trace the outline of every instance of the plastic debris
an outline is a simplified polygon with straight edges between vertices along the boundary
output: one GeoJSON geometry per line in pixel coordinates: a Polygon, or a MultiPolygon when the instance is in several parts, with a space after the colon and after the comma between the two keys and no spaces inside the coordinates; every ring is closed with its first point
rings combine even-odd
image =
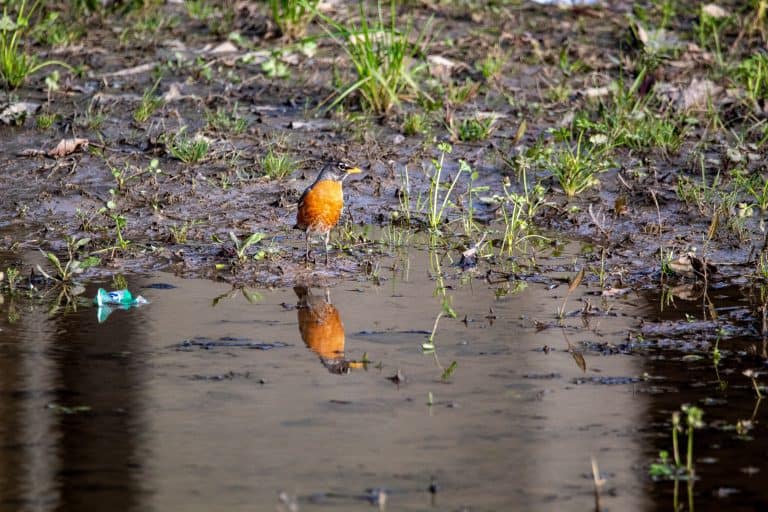
{"type": "Polygon", "coordinates": [[[134,298],[129,290],[125,289],[121,290],[109,291],[99,288],[93,302],[98,305],[97,318],[99,323],[104,322],[115,309],[129,309],[135,307],[150,303],[143,296],[139,295],[134,298]]]}
{"type": "Polygon", "coordinates": [[[107,291],[101,287],[97,292],[94,302],[99,306],[106,305],[138,305],[147,303],[149,302],[140,295],[134,298],[129,290],[126,289],[113,291],[107,291]]]}

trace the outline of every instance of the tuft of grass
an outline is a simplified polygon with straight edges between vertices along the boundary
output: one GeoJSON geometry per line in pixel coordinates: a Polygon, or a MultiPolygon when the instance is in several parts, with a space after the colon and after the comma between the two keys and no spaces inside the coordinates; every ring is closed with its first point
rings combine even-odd
{"type": "Polygon", "coordinates": [[[482,75],[487,80],[492,80],[498,77],[502,70],[506,57],[499,47],[495,47],[483,58],[476,63],[475,67],[482,75]]]}
{"type": "Polygon", "coordinates": [[[561,147],[552,153],[549,163],[553,175],[567,196],[573,197],[590,188],[599,185],[598,173],[605,171],[609,163],[604,157],[603,152],[582,142],[583,133],[581,133],[575,144],[566,142],[565,147],[561,147]]]}
{"type": "Polygon", "coordinates": [[[416,112],[417,113],[410,113],[406,115],[402,125],[402,133],[407,136],[410,136],[427,133],[429,130],[429,119],[425,114],[416,112]]]}
{"type": "Polygon", "coordinates": [[[453,138],[465,142],[471,142],[482,141],[488,139],[493,131],[495,121],[495,117],[483,116],[477,116],[470,118],[462,119],[456,126],[451,118],[448,128],[453,138]]]}
{"type": "Polygon", "coordinates": [[[216,14],[216,9],[205,0],[184,0],[184,5],[186,8],[188,14],[192,19],[203,22],[206,22],[216,14]]]}
{"type": "Polygon", "coordinates": [[[297,165],[295,161],[288,155],[270,149],[260,160],[260,166],[264,175],[271,179],[282,179],[296,171],[297,165]]]}
{"type": "Polygon", "coordinates": [[[745,59],[737,66],[735,75],[740,84],[744,87],[748,97],[753,105],[757,105],[759,100],[768,98],[768,56],[761,52],[759,52],[745,59]]]}
{"type": "Polygon", "coordinates": [[[670,114],[660,114],[649,106],[654,99],[653,94],[643,98],[637,95],[637,90],[640,86],[645,74],[641,73],[630,88],[624,88],[621,82],[614,84],[616,90],[611,101],[599,105],[597,115],[592,120],[587,113],[577,114],[573,128],[580,131],[585,130],[591,133],[591,140],[597,137],[605,140],[605,147],[622,147],[642,151],[657,151],[666,157],[677,152],[684,141],[685,131],[681,126],[681,119],[670,117],[670,114]]]}
{"type": "Polygon", "coordinates": [[[768,178],[759,173],[750,174],[746,171],[736,172],[734,170],[733,174],[736,187],[744,192],[755,202],[762,212],[768,211],[768,178]]]}
{"type": "Polygon", "coordinates": [[[201,162],[208,154],[210,147],[209,141],[200,136],[190,137],[186,135],[186,131],[184,127],[166,141],[166,145],[167,149],[172,156],[185,163],[193,164],[201,162]]]}
{"type": "Polygon", "coordinates": [[[238,105],[236,102],[230,111],[219,107],[215,112],[207,111],[205,115],[207,123],[209,129],[216,132],[227,133],[234,135],[241,135],[247,128],[247,121],[238,115],[238,105]]]}
{"type": "Polygon", "coordinates": [[[462,84],[449,84],[446,92],[446,96],[450,105],[455,106],[463,105],[473,99],[477,94],[479,90],[480,84],[469,79],[466,79],[462,84]]]}
{"type": "Polygon", "coordinates": [[[36,118],[35,122],[38,129],[42,131],[47,130],[57,121],[58,115],[54,113],[40,113],[36,118]]]}
{"type": "Polygon", "coordinates": [[[137,108],[134,112],[134,120],[139,123],[143,123],[147,121],[157,109],[163,105],[163,99],[155,94],[159,84],[159,80],[154,83],[152,87],[145,90],[142,96],[142,98],[137,108]]]}
{"type": "Polygon", "coordinates": [[[26,52],[22,41],[30,26],[30,18],[37,4],[26,10],[26,0],[21,0],[14,20],[8,13],[8,6],[14,2],[6,3],[0,21],[0,83],[8,90],[14,90],[24,83],[27,77],[45,67],[53,65],[59,65],[71,70],[71,66],[61,61],[47,60],[39,63],[37,57],[26,52]]]}
{"type": "Polygon", "coordinates": [[[390,20],[385,22],[381,1],[378,2],[378,16],[374,21],[369,21],[364,11],[364,2],[360,3],[360,24],[346,27],[321,13],[317,13],[327,25],[326,30],[329,34],[346,52],[352,63],[357,79],[339,94],[329,108],[333,108],[351,94],[357,92],[360,97],[360,103],[364,109],[380,115],[386,114],[406,96],[416,97],[423,93],[420,89],[414,76],[426,66],[423,62],[413,65],[418,56],[424,54],[427,43],[425,34],[430,24],[426,24],[422,32],[414,35],[413,21],[409,20],[404,28],[398,28],[396,21],[396,6],[394,0],[390,4],[390,20]]]}
{"type": "Polygon", "coordinates": [[[314,18],[319,0],[268,0],[270,10],[273,20],[280,30],[283,37],[289,40],[294,40],[304,35],[309,24],[314,18]]]}
{"type": "Polygon", "coordinates": [[[443,176],[445,156],[452,152],[452,147],[446,143],[438,143],[438,150],[441,152],[439,158],[431,160],[434,170],[430,175],[428,172],[429,184],[429,193],[427,205],[427,220],[430,231],[434,234],[439,233],[439,228],[447,214],[447,208],[453,205],[452,198],[452,193],[462,173],[467,172],[471,174],[471,168],[465,161],[461,160],[459,168],[451,182],[443,182],[443,176]]]}

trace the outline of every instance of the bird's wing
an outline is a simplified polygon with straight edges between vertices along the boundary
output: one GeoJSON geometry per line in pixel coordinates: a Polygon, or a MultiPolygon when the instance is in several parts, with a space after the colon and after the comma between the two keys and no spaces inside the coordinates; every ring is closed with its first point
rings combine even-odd
{"type": "Polygon", "coordinates": [[[300,209],[303,205],[306,197],[310,191],[311,190],[311,186],[307,188],[306,188],[300,197],[298,202],[298,206],[300,209]]]}

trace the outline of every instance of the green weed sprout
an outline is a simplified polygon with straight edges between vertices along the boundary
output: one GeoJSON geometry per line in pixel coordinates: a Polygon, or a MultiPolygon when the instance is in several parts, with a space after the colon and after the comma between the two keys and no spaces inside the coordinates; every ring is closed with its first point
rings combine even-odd
{"type": "Polygon", "coordinates": [[[396,21],[396,8],[394,0],[390,3],[390,19],[388,23],[384,20],[381,1],[378,2],[378,19],[370,23],[364,11],[365,2],[360,2],[360,22],[358,26],[347,27],[320,13],[317,13],[327,25],[326,31],[345,51],[352,62],[357,79],[337,96],[329,108],[333,108],[355,91],[360,95],[362,107],[376,114],[386,114],[408,93],[424,94],[417,85],[414,75],[424,68],[425,64],[411,65],[417,55],[421,54],[426,43],[425,33],[430,24],[426,24],[424,30],[412,39],[413,25],[410,19],[403,31],[397,28],[396,21]]]}
{"type": "MultiPolygon", "coordinates": [[[[235,251],[239,262],[242,263],[247,260],[247,255],[246,253],[249,247],[261,241],[265,236],[265,234],[257,232],[252,234],[241,241],[233,232],[229,231],[229,236],[235,247],[235,251]]],[[[255,259],[262,259],[264,255],[264,251],[261,251],[252,257],[255,259]]]]}
{"type": "Polygon", "coordinates": [[[435,233],[439,232],[439,227],[445,217],[447,208],[450,204],[452,193],[462,173],[467,172],[471,173],[471,169],[465,161],[460,161],[460,167],[453,180],[449,183],[442,181],[443,175],[445,154],[451,154],[452,148],[448,143],[439,143],[438,147],[440,154],[439,158],[431,160],[435,171],[430,175],[428,175],[430,183],[429,192],[427,218],[429,227],[431,232],[435,233]]]}
{"type": "Polygon", "coordinates": [[[668,452],[663,450],[659,454],[659,461],[650,465],[649,472],[653,478],[680,478],[692,480],[694,476],[693,456],[694,446],[694,430],[703,427],[703,412],[700,408],[686,404],[681,407],[682,413],[685,417],[684,426],[680,410],[672,413],[672,460],[670,460],[668,452]],[[685,467],[681,461],[678,433],[685,429],[687,436],[686,461],[685,467]]]}
{"type": "Polygon", "coordinates": [[[39,63],[36,56],[26,53],[23,47],[22,39],[29,26],[30,18],[36,7],[37,2],[26,12],[26,0],[22,0],[15,20],[11,19],[8,13],[8,5],[13,2],[6,3],[0,23],[0,81],[6,90],[14,90],[24,83],[27,77],[45,67],[53,65],[59,65],[71,71],[72,67],[62,61],[54,60],[47,60],[39,63]]]}
{"type": "Polygon", "coordinates": [[[172,156],[185,163],[192,164],[200,162],[207,156],[210,146],[209,142],[204,138],[199,136],[193,137],[188,137],[185,133],[185,127],[167,140],[167,149],[172,156]]]}
{"type": "Polygon", "coordinates": [[[599,184],[598,174],[607,168],[608,162],[602,158],[599,151],[582,143],[583,132],[581,132],[575,146],[570,145],[553,153],[550,162],[553,175],[560,185],[567,197],[574,197],[582,192],[599,184]]]}
{"type": "Polygon", "coordinates": [[[307,27],[315,16],[316,10],[319,0],[269,0],[268,2],[273,19],[280,30],[282,36],[289,40],[293,40],[303,36],[306,32],[307,27]]]}
{"type": "Polygon", "coordinates": [[[48,279],[57,281],[61,283],[69,282],[77,275],[83,272],[88,267],[77,259],[77,251],[89,243],[90,243],[90,238],[77,239],[73,237],[67,237],[67,253],[68,257],[66,263],[62,263],[60,259],[52,252],[43,252],[43,254],[54,267],[56,273],[52,276],[46,272],[38,265],[37,270],[48,279]]]}
{"type": "Polygon", "coordinates": [[[290,156],[270,149],[259,161],[263,174],[271,179],[281,179],[293,173],[297,168],[296,163],[290,156]]]}

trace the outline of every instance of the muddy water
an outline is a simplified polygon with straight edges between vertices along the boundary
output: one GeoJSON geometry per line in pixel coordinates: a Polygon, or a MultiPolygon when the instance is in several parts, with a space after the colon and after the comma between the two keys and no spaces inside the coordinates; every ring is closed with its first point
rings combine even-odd
{"type": "MultiPolygon", "coordinates": [[[[567,318],[562,330],[554,317],[568,287],[530,283],[523,291],[496,298],[499,286],[461,276],[455,268],[446,268],[446,289],[459,318],[442,318],[437,327],[436,356],[421,349],[441,307],[425,253],[414,251],[392,271],[382,266],[380,282],[345,280],[327,291],[313,288],[300,309],[293,289],[263,290],[253,304],[226,285],[162,274],[129,277],[129,285],[152,303],[129,311],[116,310],[100,324],[94,307],[49,316],[47,304],[19,302],[15,322],[8,322],[9,302],[4,305],[0,334],[0,499],[2,510],[233,510],[361,510],[365,509],[416,510],[594,510],[590,457],[594,456],[606,481],[600,505],[607,510],[670,510],[674,499],[672,482],[651,483],[646,471],[659,449],[669,449],[669,414],[683,403],[720,398],[733,405],[702,405],[710,422],[752,417],[755,401],[746,381],[731,370],[727,399],[714,387],[711,361],[681,362],[687,352],[649,347],[608,356],[589,348],[601,343],[618,345],[639,329],[639,314],[658,319],[658,296],[633,294],[612,301],[610,314],[567,318]],[[586,373],[567,350],[568,343],[585,354],[586,373]],[[447,379],[441,377],[454,360],[457,366],[447,379]]],[[[707,427],[697,439],[699,479],[691,491],[697,510],[754,510],[766,504],[761,488],[765,467],[764,414],[758,407],[751,442],[723,429],[707,427]]],[[[578,310],[581,301],[597,288],[585,286],[569,300],[568,311],[578,310]]],[[[681,483],[677,498],[687,504],[685,481],[681,483]]],[[[727,372],[733,357],[725,357],[720,370],[727,372]]],[[[88,297],[104,283],[89,284],[88,297]]],[[[740,300],[732,296],[716,307],[740,300]]]]}

